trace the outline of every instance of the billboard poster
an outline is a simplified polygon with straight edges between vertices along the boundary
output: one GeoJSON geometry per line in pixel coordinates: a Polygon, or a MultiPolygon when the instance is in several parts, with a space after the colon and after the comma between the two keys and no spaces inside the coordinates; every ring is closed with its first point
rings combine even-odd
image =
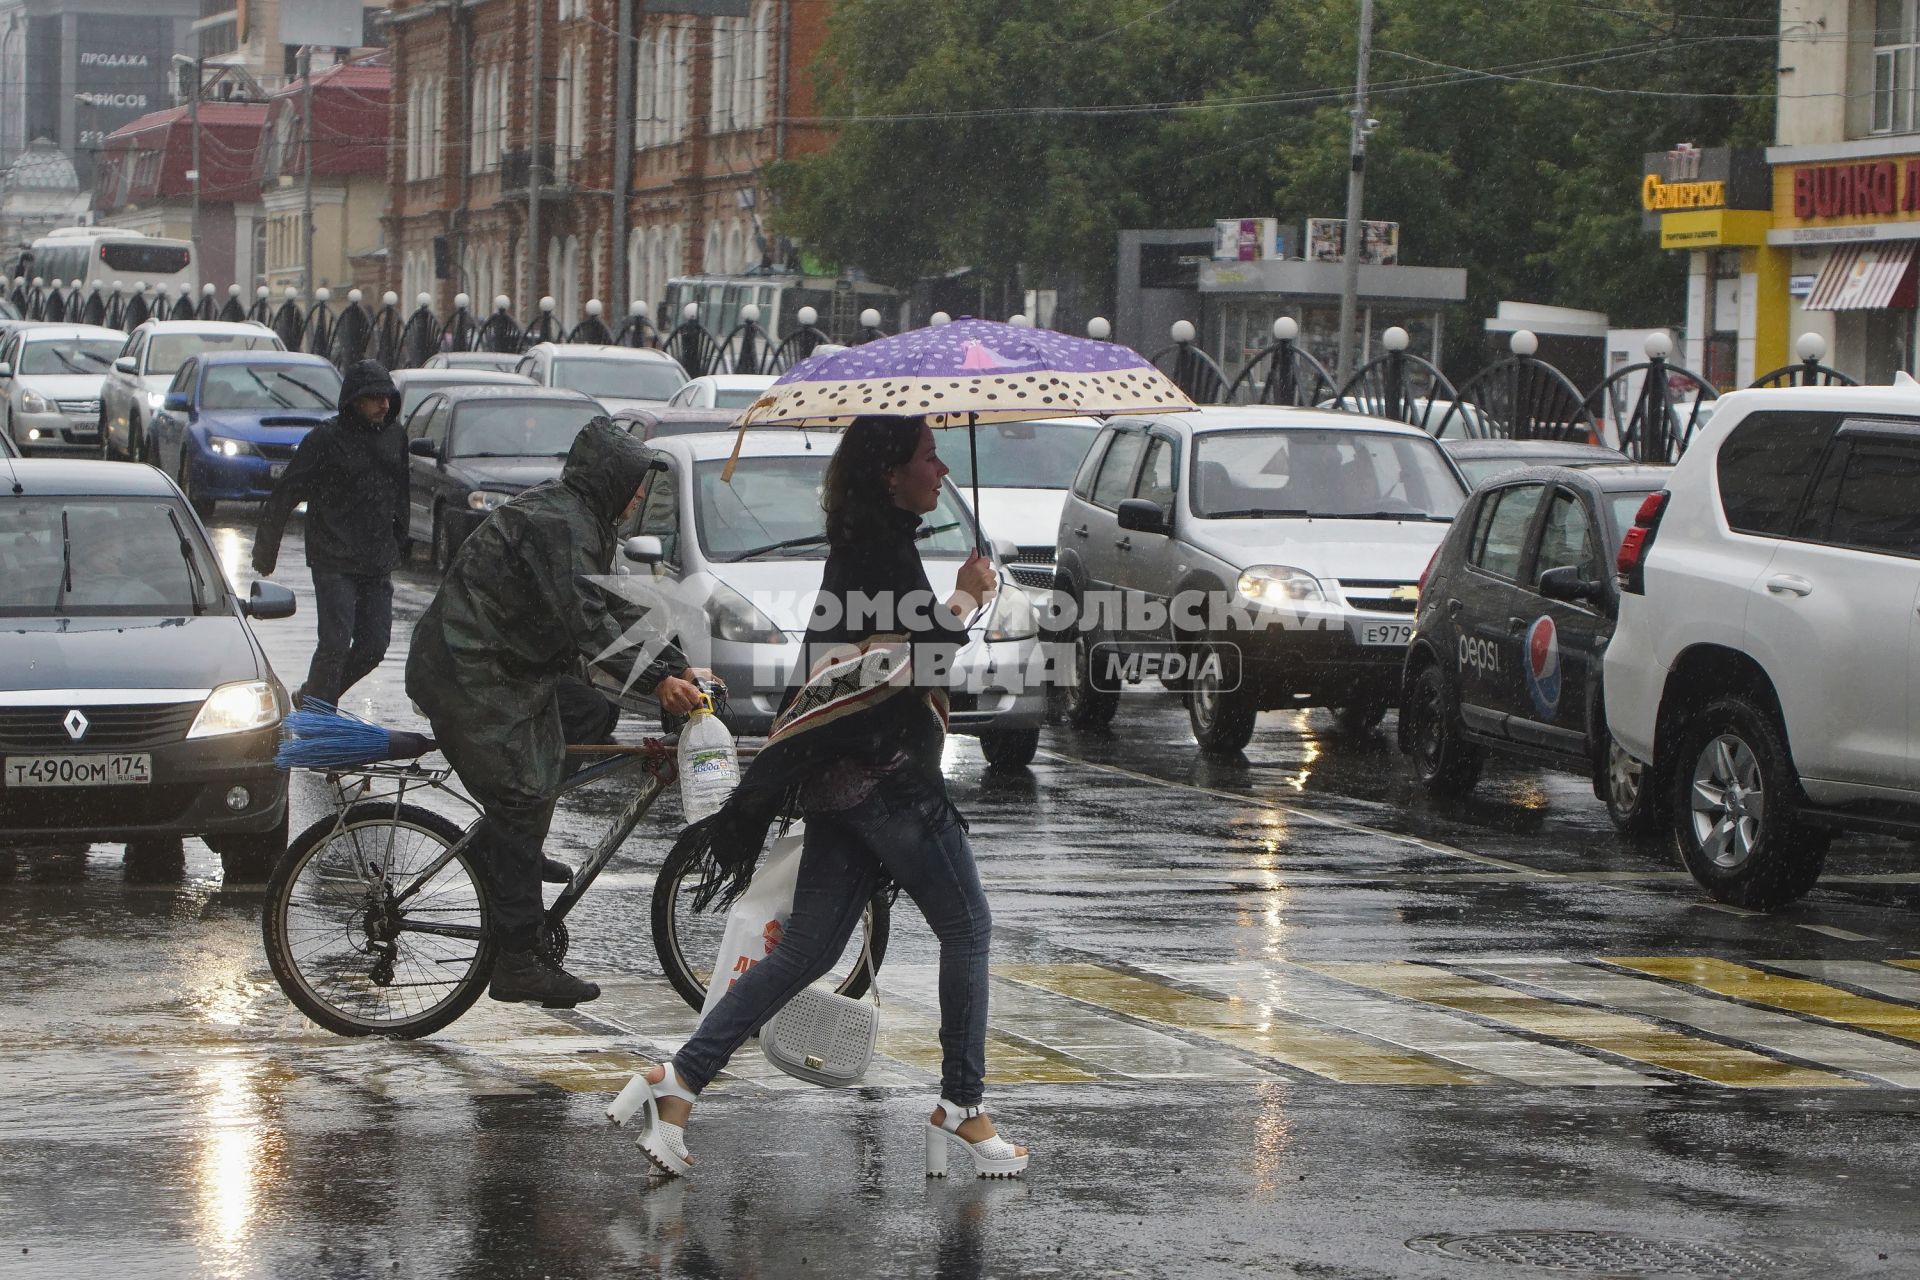
{"type": "Polygon", "coordinates": [[[1215,224],[1215,245],[1213,255],[1214,261],[1249,261],[1286,258],[1287,254],[1286,236],[1276,218],[1216,219],[1215,224]]]}
{"type": "Polygon", "coordinates": [[[93,158],[108,135],[141,116],[173,105],[168,89],[173,23],[168,19],[82,14],[74,18],[75,39],[63,64],[69,68],[75,94],[76,162],[84,183],[89,179],[93,158]]]}
{"type": "MultiPolygon", "coordinates": [[[[1311,218],[1306,221],[1306,259],[1325,262],[1342,262],[1345,254],[1345,219],[1311,218]]],[[[1363,221],[1360,260],[1363,265],[1398,265],[1399,226],[1397,222],[1363,221]]]]}
{"type": "Polygon", "coordinates": [[[282,4],[280,11],[280,40],[283,45],[323,48],[355,48],[364,44],[366,11],[363,0],[303,0],[298,4],[282,4]]]}

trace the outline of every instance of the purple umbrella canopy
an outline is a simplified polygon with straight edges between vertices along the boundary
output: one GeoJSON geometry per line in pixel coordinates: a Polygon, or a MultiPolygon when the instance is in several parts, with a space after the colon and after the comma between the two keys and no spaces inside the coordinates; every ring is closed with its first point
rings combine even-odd
{"type": "Polygon", "coordinates": [[[924,416],[934,428],[1079,415],[1101,416],[1182,411],[1195,407],[1187,395],[1140,354],[1127,347],[1033,328],[965,318],[940,327],[923,328],[799,362],[742,413],[739,425],[843,426],[866,414],[924,416]]]}

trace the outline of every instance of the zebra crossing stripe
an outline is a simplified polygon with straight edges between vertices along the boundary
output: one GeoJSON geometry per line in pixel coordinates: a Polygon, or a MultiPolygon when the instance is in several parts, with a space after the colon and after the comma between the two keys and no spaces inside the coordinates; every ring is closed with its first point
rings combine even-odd
{"type": "Polygon", "coordinates": [[[1306,1023],[1253,1006],[1246,1001],[1211,998],[1095,964],[1072,963],[1055,965],[1006,965],[995,969],[1001,978],[1044,990],[1129,1017],[1228,1044],[1309,1073],[1346,1084],[1461,1085],[1487,1083],[1485,1078],[1416,1052],[1379,1044],[1342,1030],[1306,1023]]]}
{"type": "Polygon", "coordinates": [[[1611,958],[1609,963],[1694,986],[1752,1004],[1768,1006],[1920,1044],[1920,1008],[1859,995],[1802,978],[1783,976],[1713,957],[1650,957],[1646,958],[1611,958]]]}
{"type": "Polygon", "coordinates": [[[1557,1002],[1427,965],[1405,962],[1377,963],[1309,963],[1303,967],[1361,986],[1520,1028],[1562,1043],[1580,1044],[1627,1060],[1733,1087],[1855,1087],[1858,1082],[1825,1071],[1783,1063],[1753,1051],[1687,1035],[1611,1010],[1557,1002]]]}

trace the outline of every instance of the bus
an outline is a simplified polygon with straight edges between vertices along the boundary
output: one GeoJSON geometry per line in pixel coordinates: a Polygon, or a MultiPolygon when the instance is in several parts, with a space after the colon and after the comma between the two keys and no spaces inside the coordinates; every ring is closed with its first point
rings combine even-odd
{"type": "Polygon", "coordinates": [[[760,308],[759,324],[779,343],[802,327],[797,313],[808,306],[817,312],[816,325],[834,342],[851,343],[859,340],[859,316],[867,307],[880,311],[882,330],[898,333],[906,301],[897,290],[873,283],[783,274],[725,276],[719,274],[670,277],[663,311],[655,319],[664,334],[680,324],[687,303],[698,304],[700,323],[723,343],[740,322],[741,309],[750,303],[760,308]]]}
{"type": "Polygon", "coordinates": [[[24,262],[15,274],[88,286],[96,282],[109,291],[118,280],[129,295],[144,281],[151,293],[163,285],[171,286],[176,297],[182,287],[197,296],[199,281],[193,246],[190,241],[151,237],[140,232],[107,227],[71,227],[57,229],[31,243],[31,262],[24,262]]]}

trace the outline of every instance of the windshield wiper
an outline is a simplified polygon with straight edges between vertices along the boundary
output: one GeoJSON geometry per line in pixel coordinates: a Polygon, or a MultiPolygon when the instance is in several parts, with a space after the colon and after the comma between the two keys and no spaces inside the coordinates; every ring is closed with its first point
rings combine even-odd
{"type": "Polygon", "coordinates": [[[750,549],[727,558],[727,562],[740,562],[778,551],[826,543],[828,534],[822,533],[789,539],[750,549]]]}
{"type": "Polygon", "coordinates": [[[545,453],[482,451],[453,455],[454,458],[534,458],[563,457],[567,456],[566,452],[545,453]]]}
{"type": "Polygon", "coordinates": [[[293,408],[292,402],[277,392],[256,370],[248,369],[249,376],[278,404],[282,407],[293,408]]]}
{"type": "Polygon", "coordinates": [[[166,512],[176,534],[179,549],[189,569],[194,585],[193,610],[195,617],[201,614],[201,604],[206,588],[205,578],[193,555],[191,544],[175,510],[171,507],[165,507],[166,512]]]}
{"type": "Polygon", "coordinates": [[[1339,514],[1328,518],[1359,520],[1381,520],[1435,522],[1451,523],[1452,518],[1416,511],[1407,512],[1382,512],[1339,514]]]}
{"type": "Polygon", "coordinates": [[[330,407],[331,402],[319,389],[283,373],[278,376],[282,382],[298,388],[312,396],[316,403],[311,407],[320,408],[330,407]]]}
{"type": "Polygon", "coordinates": [[[1304,509],[1284,509],[1248,508],[1216,512],[1203,512],[1203,518],[1213,519],[1232,518],[1311,518],[1314,513],[1304,509]]]}
{"type": "Polygon", "coordinates": [[[62,604],[66,595],[73,590],[70,528],[68,510],[62,509],[62,552],[63,574],[56,592],[56,599],[53,606],[56,612],[62,612],[62,604]]]}
{"type": "Polygon", "coordinates": [[[914,536],[917,541],[924,540],[946,533],[958,530],[962,528],[961,522],[956,521],[940,526],[924,526],[917,530],[914,536]]]}

